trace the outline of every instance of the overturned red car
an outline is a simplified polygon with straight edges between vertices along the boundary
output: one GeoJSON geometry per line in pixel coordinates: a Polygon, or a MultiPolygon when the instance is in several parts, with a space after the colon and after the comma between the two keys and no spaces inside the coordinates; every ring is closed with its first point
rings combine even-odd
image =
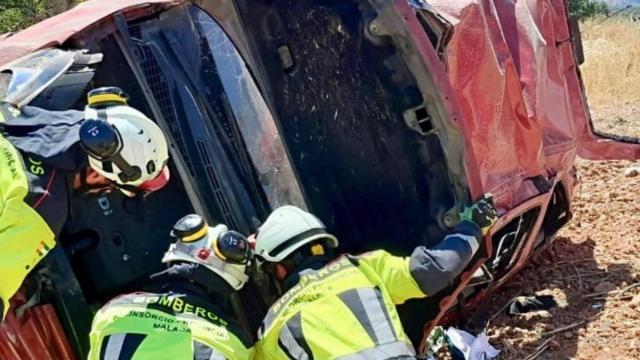
{"type": "MultiPolygon", "coordinates": [[[[289,203],[313,210],[340,239],[345,253],[384,248],[395,254],[407,254],[417,245],[434,243],[459,221],[457,215],[463,204],[492,192],[502,216],[471,266],[444,291],[428,299],[410,302],[399,308],[405,328],[419,350],[424,348],[423,334],[467,310],[524,266],[528,258],[571,219],[572,193],[577,181],[574,164],[577,155],[589,159],[640,159],[640,145],[632,139],[613,139],[593,132],[579,66],[583,59],[578,24],[568,16],[566,0],[473,1],[469,0],[291,0],[287,1],[245,0],[93,0],[18,33],[0,36],[0,98],[20,106],[27,104],[51,110],[82,109],[88,89],[116,85],[130,94],[130,104],[158,122],[171,143],[171,183],[138,204],[116,192],[96,198],[76,196],[71,199],[71,217],[55,247],[13,300],[12,312],[0,327],[0,359],[73,359],[86,357],[92,315],[108,298],[133,289],[161,267],[160,258],[168,246],[170,225],[186,213],[199,212],[211,223],[222,222],[247,234],[254,231],[274,207],[289,203]]],[[[272,296],[254,283],[233,299],[249,327],[256,329],[272,296]]]]}

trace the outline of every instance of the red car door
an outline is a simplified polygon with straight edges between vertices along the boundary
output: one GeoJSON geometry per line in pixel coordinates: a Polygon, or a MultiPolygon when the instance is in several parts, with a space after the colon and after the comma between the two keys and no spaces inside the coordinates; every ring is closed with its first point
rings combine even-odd
{"type": "Polygon", "coordinates": [[[441,56],[462,113],[461,126],[467,143],[465,164],[467,168],[478,170],[478,180],[468,179],[471,187],[475,184],[485,192],[494,192],[501,206],[511,209],[539,193],[533,180],[551,181],[557,175],[571,171],[576,155],[593,160],[640,158],[640,145],[637,140],[603,135],[595,132],[592,125],[579,66],[582,59],[581,41],[577,23],[568,17],[566,0],[471,1],[467,0],[434,0],[423,6],[444,19],[451,26],[451,35],[441,50],[441,56]]]}

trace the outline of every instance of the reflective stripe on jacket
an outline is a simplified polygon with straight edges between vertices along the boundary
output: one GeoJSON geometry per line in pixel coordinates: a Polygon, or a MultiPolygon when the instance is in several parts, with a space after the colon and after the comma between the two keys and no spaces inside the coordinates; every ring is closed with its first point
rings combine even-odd
{"type": "Polygon", "coordinates": [[[477,226],[464,222],[458,229],[460,233],[449,235],[439,244],[432,248],[418,247],[409,258],[393,256],[385,251],[375,251],[357,257],[346,255],[318,270],[306,270],[301,273],[299,282],[271,306],[259,332],[259,338],[256,348],[257,358],[264,359],[388,359],[413,358],[416,354],[403,328],[395,306],[403,303],[409,299],[425,297],[442,289],[464,269],[477,249],[481,235],[477,226]]]}
{"type": "Polygon", "coordinates": [[[100,309],[94,318],[90,335],[91,348],[88,360],[145,360],[174,359],[217,360],[227,359],[234,360],[251,359],[253,351],[247,340],[243,341],[228,322],[210,309],[203,307],[181,295],[142,293],[133,293],[116,298],[100,309]]]}
{"type": "Polygon", "coordinates": [[[55,244],[53,233],[42,217],[23,201],[29,192],[29,184],[21,156],[12,144],[0,134],[0,276],[0,302],[1,306],[0,318],[4,317],[9,308],[9,300],[16,292],[27,275],[55,244]]]}

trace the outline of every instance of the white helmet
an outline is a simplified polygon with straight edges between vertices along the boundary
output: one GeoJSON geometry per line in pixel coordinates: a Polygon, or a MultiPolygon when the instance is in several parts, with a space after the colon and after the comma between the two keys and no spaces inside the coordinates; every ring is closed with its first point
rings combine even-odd
{"type": "Polygon", "coordinates": [[[336,237],[326,232],[326,228],[322,222],[315,216],[294,206],[282,206],[272,212],[258,231],[256,237],[255,254],[265,261],[270,262],[280,262],[296,250],[304,245],[319,239],[325,239],[328,245],[334,248],[338,246],[338,241],[336,237]]]}
{"type": "Polygon", "coordinates": [[[226,225],[221,224],[214,227],[209,227],[201,216],[194,214],[190,214],[179,220],[174,226],[171,235],[179,240],[172,244],[162,259],[162,263],[187,262],[201,264],[221,277],[235,290],[240,290],[249,279],[246,271],[252,257],[250,246],[245,236],[235,231],[229,230],[226,225]]]}
{"type": "Polygon", "coordinates": [[[166,185],[169,179],[169,172],[167,167],[168,157],[168,146],[162,130],[152,121],[139,111],[126,105],[126,96],[119,88],[100,88],[90,92],[88,96],[88,104],[85,109],[85,120],[80,129],[80,137],[81,143],[89,155],[89,164],[97,172],[120,186],[124,193],[131,196],[130,190],[134,188],[144,191],[151,192],[159,189],[166,185]]]}

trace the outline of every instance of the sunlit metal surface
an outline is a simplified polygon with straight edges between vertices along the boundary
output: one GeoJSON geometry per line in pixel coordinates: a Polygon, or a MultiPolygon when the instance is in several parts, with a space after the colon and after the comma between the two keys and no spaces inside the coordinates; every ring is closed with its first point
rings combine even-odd
{"type": "Polygon", "coordinates": [[[0,69],[1,72],[11,74],[11,78],[6,89],[6,93],[4,100],[20,107],[27,104],[45,89],[49,85],[60,76],[73,64],[77,51],[65,51],[52,48],[39,51],[19,59],[0,69]]]}
{"type": "Polygon", "coordinates": [[[201,11],[195,11],[194,14],[210,48],[224,88],[253,164],[258,174],[261,185],[272,208],[288,204],[306,208],[304,198],[290,161],[272,115],[257,87],[244,61],[222,28],[205,13],[201,11]]]}

